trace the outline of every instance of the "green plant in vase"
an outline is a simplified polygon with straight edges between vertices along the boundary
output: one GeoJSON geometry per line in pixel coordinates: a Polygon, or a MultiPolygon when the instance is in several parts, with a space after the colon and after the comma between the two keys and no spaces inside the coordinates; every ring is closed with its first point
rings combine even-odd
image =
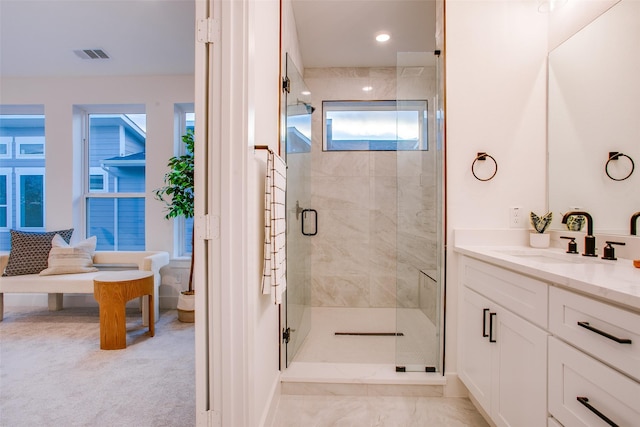
{"type": "MultiPolygon", "coordinates": [[[[182,137],[182,141],[185,145],[185,153],[179,156],[171,157],[168,162],[169,171],[164,176],[165,186],[155,190],[155,198],[165,203],[167,208],[166,219],[181,217],[190,218],[194,217],[194,136],[193,131],[189,129],[182,137]]],[[[193,248],[194,236],[192,231],[191,242],[192,252],[188,285],[188,289],[181,292],[178,302],[178,316],[181,321],[193,322],[194,310],[193,268],[194,264],[193,248]]]]}
{"type": "Polygon", "coordinates": [[[536,232],[530,234],[530,246],[540,248],[545,248],[549,246],[550,240],[549,234],[545,234],[545,232],[550,225],[552,221],[552,214],[550,211],[542,216],[539,216],[532,211],[530,214],[530,220],[532,225],[536,232]]]}
{"type": "Polygon", "coordinates": [[[539,233],[544,233],[551,223],[552,221],[552,212],[547,213],[541,217],[540,217],[532,211],[530,214],[531,223],[535,230],[539,233]]]}

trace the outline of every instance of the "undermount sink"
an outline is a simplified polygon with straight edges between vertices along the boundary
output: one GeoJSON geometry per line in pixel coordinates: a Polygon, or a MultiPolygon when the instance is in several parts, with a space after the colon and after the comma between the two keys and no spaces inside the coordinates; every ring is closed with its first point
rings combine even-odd
{"type": "Polygon", "coordinates": [[[498,251],[501,253],[512,256],[522,258],[536,262],[551,264],[577,264],[600,263],[608,263],[604,261],[597,257],[586,257],[579,254],[571,254],[535,249],[528,250],[526,249],[513,249],[511,250],[498,251]]]}

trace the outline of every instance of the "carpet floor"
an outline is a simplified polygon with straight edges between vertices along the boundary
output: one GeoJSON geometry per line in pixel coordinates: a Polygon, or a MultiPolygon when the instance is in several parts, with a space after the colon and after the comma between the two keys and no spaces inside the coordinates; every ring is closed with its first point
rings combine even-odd
{"type": "Polygon", "coordinates": [[[149,337],[137,310],[127,310],[127,348],[122,350],[99,350],[99,308],[69,308],[56,312],[50,312],[45,308],[28,308],[6,307],[4,319],[0,324],[0,427],[115,426],[130,427],[195,426],[195,397],[194,324],[178,322],[176,310],[162,311],[156,324],[155,337],[149,337]]]}

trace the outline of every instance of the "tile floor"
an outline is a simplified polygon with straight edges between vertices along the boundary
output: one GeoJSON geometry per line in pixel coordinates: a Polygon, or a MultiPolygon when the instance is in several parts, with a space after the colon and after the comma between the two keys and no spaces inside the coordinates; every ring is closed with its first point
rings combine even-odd
{"type": "Polygon", "coordinates": [[[414,353],[422,363],[437,360],[437,337],[433,326],[419,310],[363,309],[314,308],[311,313],[312,327],[308,337],[301,346],[291,366],[282,373],[282,393],[272,427],[456,427],[460,426],[483,427],[488,425],[468,399],[442,397],[443,376],[437,373],[429,374],[417,372],[395,373],[396,362],[414,353]],[[368,337],[334,336],[335,331],[393,331],[401,324],[409,345],[400,345],[395,337],[368,337]]]}
{"type": "Polygon", "coordinates": [[[488,425],[469,400],[465,398],[377,396],[333,396],[311,395],[281,395],[273,427],[328,427],[332,426],[349,427],[483,427],[488,425]]]}

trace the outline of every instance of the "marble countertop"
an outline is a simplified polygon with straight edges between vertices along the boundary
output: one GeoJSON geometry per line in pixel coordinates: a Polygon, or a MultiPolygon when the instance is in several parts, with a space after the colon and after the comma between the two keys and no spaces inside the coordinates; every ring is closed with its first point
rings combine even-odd
{"type": "Polygon", "coordinates": [[[493,246],[455,245],[455,252],[546,281],[566,288],[584,293],[625,307],[640,313],[640,269],[634,267],[632,260],[619,258],[615,261],[605,260],[598,257],[586,257],[579,254],[567,254],[564,250],[556,248],[539,249],[523,246],[493,246]]]}

